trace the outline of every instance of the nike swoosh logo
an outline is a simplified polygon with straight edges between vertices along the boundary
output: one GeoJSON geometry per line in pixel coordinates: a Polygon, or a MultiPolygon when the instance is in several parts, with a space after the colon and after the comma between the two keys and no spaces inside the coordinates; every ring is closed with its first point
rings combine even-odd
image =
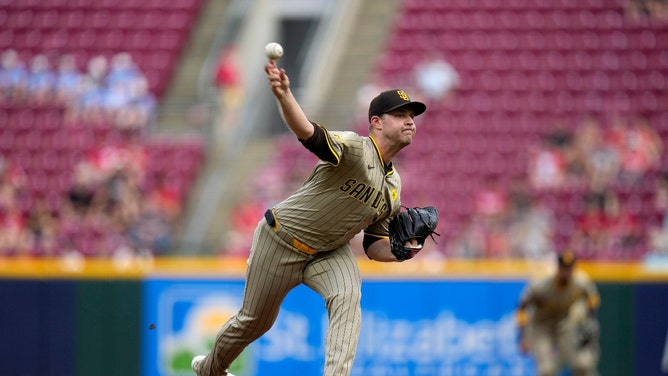
{"type": "Polygon", "coordinates": [[[376,167],[372,165],[369,165],[367,166],[370,171],[372,169],[376,167]]]}

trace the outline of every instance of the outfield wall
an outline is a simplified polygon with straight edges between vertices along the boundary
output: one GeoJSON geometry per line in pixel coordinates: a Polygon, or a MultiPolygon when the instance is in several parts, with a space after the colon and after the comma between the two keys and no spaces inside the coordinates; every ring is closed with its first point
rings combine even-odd
{"type": "MultiPolygon", "coordinates": [[[[141,263],[125,261],[0,260],[0,296],[4,298],[0,310],[0,375],[155,376],[191,375],[189,362],[192,355],[206,350],[219,325],[235,312],[241,303],[245,261],[238,259],[162,259],[141,263]]],[[[527,279],[543,273],[551,266],[539,263],[488,261],[468,262],[416,260],[400,264],[382,264],[359,260],[363,276],[363,328],[353,375],[533,375],[533,361],[517,352],[513,314],[518,296],[527,279]]],[[[581,268],[594,278],[601,293],[602,358],[599,370],[602,375],[668,375],[668,272],[651,272],[636,264],[581,264],[581,268]]],[[[321,375],[326,313],[322,299],[303,285],[288,296],[274,328],[246,350],[232,367],[236,375],[321,375]]]]}

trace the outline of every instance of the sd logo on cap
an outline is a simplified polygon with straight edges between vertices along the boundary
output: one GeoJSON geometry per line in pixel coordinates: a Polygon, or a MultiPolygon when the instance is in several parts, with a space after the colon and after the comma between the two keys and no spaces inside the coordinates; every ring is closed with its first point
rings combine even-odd
{"type": "Polygon", "coordinates": [[[424,103],[416,101],[411,101],[410,97],[402,90],[396,89],[394,90],[383,91],[370,102],[368,116],[369,122],[373,116],[379,116],[398,108],[406,106],[410,107],[413,111],[415,117],[426,111],[426,106],[424,103]]]}

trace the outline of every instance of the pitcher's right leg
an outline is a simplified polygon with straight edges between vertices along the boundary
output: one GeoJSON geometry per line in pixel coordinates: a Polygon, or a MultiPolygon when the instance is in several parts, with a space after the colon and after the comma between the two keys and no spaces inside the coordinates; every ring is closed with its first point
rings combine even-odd
{"type": "Polygon", "coordinates": [[[247,268],[243,303],[241,309],[221,329],[217,335],[212,351],[205,358],[200,365],[199,376],[216,376],[223,375],[225,371],[247,346],[261,336],[272,327],[278,315],[281,304],[289,291],[302,282],[302,273],[306,263],[312,257],[297,252],[278,237],[265,221],[261,221],[255,233],[247,268]]]}

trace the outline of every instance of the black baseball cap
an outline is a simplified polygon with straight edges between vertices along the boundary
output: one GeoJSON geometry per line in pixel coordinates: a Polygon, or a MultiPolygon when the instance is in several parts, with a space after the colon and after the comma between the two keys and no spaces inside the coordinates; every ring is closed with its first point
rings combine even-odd
{"type": "Polygon", "coordinates": [[[576,261],[576,257],[573,251],[569,250],[566,250],[558,255],[558,262],[559,266],[566,267],[570,267],[574,265],[576,261]]]}
{"type": "Polygon", "coordinates": [[[391,90],[383,91],[370,102],[368,117],[370,121],[373,116],[378,116],[404,106],[410,107],[413,111],[415,116],[419,115],[426,111],[426,106],[424,103],[416,101],[411,101],[410,97],[402,90],[395,89],[391,90]]]}

